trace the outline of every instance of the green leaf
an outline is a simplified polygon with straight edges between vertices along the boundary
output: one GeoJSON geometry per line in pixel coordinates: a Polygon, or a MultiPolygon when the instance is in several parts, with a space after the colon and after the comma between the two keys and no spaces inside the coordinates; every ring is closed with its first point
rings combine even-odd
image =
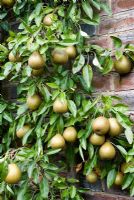
{"type": "Polygon", "coordinates": [[[5,119],[9,122],[11,123],[13,121],[11,113],[7,112],[4,112],[3,117],[5,119]]]}
{"type": "Polygon", "coordinates": [[[19,191],[17,196],[17,200],[24,200],[24,196],[26,195],[28,185],[27,184],[26,182],[25,184],[23,184],[19,191]]]}
{"type": "Polygon", "coordinates": [[[89,88],[90,89],[93,76],[93,72],[91,66],[90,65],[86,65],[85,67],[84,65],[82,72],[83,76],[83,80],[84,79],[87,86],[87,88],[89,88]]]}
{"type": "Polygon", "coordinates": [[[70,195],[71,199],[75,199],[74,198],[76,195],[76,191],[77,193],[76,188],[75,186],[71,186],[70,191],[70,195]]]}
{"type": "Polygon", "coordinates": [[[133,174],[126,174],[123,181],[122,190],[123,190],[129,187],[132,182],[134,178],[133,174]]]}
{"type": "Polygon", "coordinates": [[[97,154],[94,154],[94,155],[91,160],[88,160],[85,164],[84,170],[84,174],[87,175],[91,172],[96,165],[97,163],[97,154]]]}
{"type": "Polygon", "coordinates": [[[58,119],[59,115],[57,113],[53,113],[50,118],[50,125],[51,125],[58,119]]]}
{"type": "Polygon", "coordinates": [[[11,187],[10,188],[8,184],[6,187],[6,188],[13,196],[14,194],[14,192],[11,187]]]}
{"type": "Polygon", "coordinates": [[[59,86],[55,83],[47,83],[47,84],[50,88],[55,89],[59,88],[59,86]]]}
{"type": "Polygon", "coordinates": [[[104,65],[101,71],[103,74],[104,75],[110,72],[113,68],[114,64],[113,59],[109,56],[107,57],[106,58],[104,62],[104,65]]]}
{"type": "Polygon", "coordinates": [[[39,186],[41,194],[41,197],[45,199],[48,199],[49,190],[49,186],[48,181],[46,177],[43,177],[43,178],[39,186]]]}
{"type": "Polygon", "coordinates": [[[68,107],[73,116],[76,117],[77,113],[77,109],[76,105],[72,100],[68,100],[68,107]]]}
{"type": "Polygon", "coordinates": [[[93,6],[99,10],[100,10],[100,5],[101,3],[97,1],[93,0],[90,0],[93,6]]]}
{"type": "Polygon", "coordinates": [[[116,145],[116,146],[124,157],[125,156],[127,155],[127,151],[121,146],[120,145],[116,145]]]}
{"type": "Polygon", "coordinates": [[[129,144],[132,144],[133,142],[134,137],[133,134],[132,130],[129,126],[127,129],[126,127],[125,134],[125,135],[129,144]]]}
{"type": "Polygon", "coordinates": [[[79,144],[79,152],[81,157],[83,161],[85,160],[84,157],[83,151],[81,146],[79,144]]]}
{"type": "Polygon", "coordinates": [[[19,116],[26,112],[26,111],[28,108],[26,104],[22,104],[24,105],[20,105],[18,110],[17,111],[17,115],[19,116]]]}
{"type": "Polygon", "coordinates": [[[62,116],[60,116],[59,120],[57,122],[57,128],[59,133],[62,133],[64,128],[64,121],[62,116]]]}
{"type": "Polygon", "coordinates": [[[122,40],[121,42],[120,38],[113,36],[110,37],[112,38],[115,48],[117,48],[117,49],[122,47],[122,40]]]}
{"type": "Polygon", "coordinates": [[[101,70],[103,70],[103,69],[96,55],[95,56],[92,62],[93,62],[93,65],[97,67],[101,70]]]}
{"type": "Polygon", "coordinates": [[[24,136],[22,140],[22,144],[25,145],[27,142],[28,138],[31,134],[33,130],[34,129],[30,129],[24,136]]]}
{"type": "Polygon", "coordinates": [[[48,155],[52,155],[57,153],[61,151],[61,149],[51,149],[47,151],[46,154],[48,155]]]}
{"type": "Polygon", "coordinates": [[[132,44],[127,44],[124,49],[127,51],[130,51],[134,52],[134,45],[132,44]]]}
{"type": "Polygon", "coordinates": [[[130,189],[130,196],[134,196],[134,181],[133,181],[131,186],[130,189]]]}
{"type": "Polygon", "coordinates": [[[4,66],[4,76],[10,75],[8,74],[11,72],[12,66],[13,66],[11,62],[7,62],[4,66]]]}
{"type": "Polygon", "coordinates": [[[86,0],[82,2],[82,7],[85,13],[88,17],[92,19],[93,17],[93,10],[91,6],[88,1],[89,0],[86,0]]]}
{"type": "Polygon", "coordinates": [[[94,147],[90,142],[88,145],[88,151],[89,157],[91,160],[94,154],[94,147]]]}
{"type": "Polygon", "coordinates": [[[85,59],[83,55],[82,54],[76,58],[74,64],[73,65],[73,69],[72,67],[73,74],[74,74],[80,71],[82,67],[83,67],[85,63],[85,59]]]}
{"type": "Polygon", "coordinates": [[[36,85],[34,84],[30,86],[29,87],[28,92],[28,96],[33,96],[35,93],[36,89],[36,85]]]}
{"type": "Polygon", "coordinates": [[[118,61],[121,57],[122,57],[123,53],[122,51],[116,50],[115,52],[115,56],[118,61]]]}
{"type": "Polygon", "coordinates": [[[109,4],[105,2],[104,4],[102,1],[100,5],[101,7],[107,14],[112,15],[112,10],[111,10],[109,5],[107,5],[109,4]]]}
{"type": "Polygon", "coordinates": [[[6,178],[8,171],[8,169],[7,162],[3,162],[5,161],[1,162],[0,163],[0,182],[1,182],[6,178]]]}
{"type": "Polygon", "coordinates": [[[115,169],[113,169],[109,171],[107,177],[107,187],[110,188],[113,184],[115,180],[116,176],[117,173],[115,169]]]}
{"type": "Polygon", "coordinates": [[[0,114],[6,109],[7,105],[8,104],[2,103],[0,105],[0,114]]]}

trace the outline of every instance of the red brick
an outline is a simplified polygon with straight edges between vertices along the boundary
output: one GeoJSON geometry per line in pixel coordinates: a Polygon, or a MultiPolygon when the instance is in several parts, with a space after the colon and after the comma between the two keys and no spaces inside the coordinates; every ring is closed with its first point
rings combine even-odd
{"type": "Polygon", "coordinates": [[[115,73],[114,78],[114,83],[115,91],[128,90],[133,90],[134,88],[134,73],[129,73],[128,75],[122,76],[118,76],[120,75],[115,73]]]}
{"type": "Polygon", "coordinates": [[[95,192],[93,196],[90,195],[86,195],[86,198],[84,199],[89,200],[87,199],[94,200],[133,200],[134,198],[132,197],[124,196],[109,194],[100,192],[96,192],[96,194],[95,192]]]}
{"type": "Polygon", "coordinates": [[[112,90],[112,84],[113,86],[112,82],[112,78],[111,75],[102,76],[101,74],[96,74],[98,75],[94,75],[93,80],[93,84],[92,84],[96,92],[100,92],[112,90]]]}
{"type": "Polygon", "coordinates": [[[132,30],[134,27],[134,9],[133,11],[129,10],[131,11],[124,12],[117,15],[113,15],[112,17],[105,16],[103,17],[98,31],[99,35],[118,32],[121,31],[132,30]]]}
{"type": "MultiPolygon", "coordinates": [[[[122,40],[123,44],[131,43],[131,44],[134,44],[134,30],[124,31],[124,32],[119,32],[118,34],[115,34],[117,36],[122,40]]],[[[113,35],[114,35],[114,34],[113,35]]]]}
{"type": "Polygon", "coordinates": [[[110,5],[112,5],[112,9],[113,13],[116,13],[127,10],[132,9],[134,8],[134,0],[112,0],[112,4],[110,5]]]}
{"type": "Polygon", "coordinates": [[[88,42],[91,44],[95,44],[100,46],[104,48],[112,48],[113,46],[111,38],[107,36],[99,36],[97,37],[98,36],[94,37],[88,42]]]}

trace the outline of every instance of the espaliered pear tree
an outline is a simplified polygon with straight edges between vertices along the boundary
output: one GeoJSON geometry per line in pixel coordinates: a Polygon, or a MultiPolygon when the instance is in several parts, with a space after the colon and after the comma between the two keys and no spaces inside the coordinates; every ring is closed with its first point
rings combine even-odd
{"type": "Polygon", "coordinates": [[[114,96],[105,96],[101,95],[96,98],[92,97],[93,86],[92,88],[93,68],[97,68],[100,73],[104,75],[110,72],[114,67],[117,72],[121,74],[128,73],[132,69],[134,48],[131,44],[123,45],[119,38],[112,37],[115,47],[115,57],[113,60],[113,54],[111,49],[105,49],[99,46],[90,44],[89,36],[82,30],[81,24],[98,25],[100,19],[99,14],[102,9],[110,14],[108,6],[101,1],[94,0],[90,1],[86,0],[77,1],[59,0],[45,1],[29,0],[17,1],[2,0],[0,9],[1,13],[1,18],[6,26],[1,26],[7,30],[9,29],[10,19],[19,23],[17,32],[9,31],[8,36],[0,46],[0,64],[1,68],[0,79],[3,85],[7,81],[16,85],[17,95],[17,99],[13,102],[4,100],[1,95],[0,102],[0,170],[0,199],[9,200],[15,199],[20,200],[41,200],[46,199],[53,200],[57,199],[66,200],[72,199],[77,200],[82,200],[85,189],[79,186],[80,181],[75,175],[83,174],[84,179],[91,184],[95,184],[98,179],[106,179],[108,188],[113,185],[120,186],[120,190],[129,189],[132,197],[134,194],[134,166],[133,151],[134,151],[132,127],[133,123],[127,115],[128,111],[128,107],[121,103],[121,98],[114,96]]]}

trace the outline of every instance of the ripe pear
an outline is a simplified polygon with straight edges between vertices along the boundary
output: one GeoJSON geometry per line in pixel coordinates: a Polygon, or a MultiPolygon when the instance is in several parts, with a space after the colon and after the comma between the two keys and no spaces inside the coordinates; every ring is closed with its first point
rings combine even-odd
{"type": "Polygon", "coordinates": [[[64,139],[68,142],[75,142],[77,138],[77,132],[75,128],[70,126],[71,127],[68,127],[64,130],[63,135],[64,139]]]}
{"type": "Polygon", "coordinates": [[[64,138],[61,134],[57,134],[51,139],[50,144],[50,145],[52,149],[63,148],[65,147],[65,142],[64,138]]]}
{"type": "Polygon", "coordinates": [[[127,58],[124,54],[120,59],[115,61],[114,66],[115,70],[120,74],[125,74],[130,72],[132,67],[132,63],[131,62],[128,58],[128,56],[127,58]]]}
{"type": "Polygon", "coordinates": [[[124,176],[123,175],[121,172],[118,172],[116,176],[114,184],[117,186],[121,186],[122,185],[124,176]]]}
{"type": "Polygon", "coordinates": [[[43,24],[47,26],[51,26],[53,23],[53,14],[49,14],[45,16],[43,20],[43,24]]]}
{"type": "Polygon", "coordinates": [[[33,69],[37,70],[44,67],[45,65],[45,58],[37,51],[36,51],[32,53],[28,60],[28,65],[33,69]]]}
{"type": "Polygon", "coordinates": [[[103,135],[98,135],[95,133],[94,133],[90,136],[89,140],[91,144],[96,145],[102,145],[105,141],[105,136],[103,135]]]}
{"type": "Polygon", "coordinates": [[[27,99],[27,105],[30,110],[32,110],[32,111],[37,109],[40,105],[42,101],[40,96],[36,94],[32,96],[28,96],[27,99]]]}
{"type": "Polygon", "coordinates": [[[8,165],[8,173],[5,179],[5,182],[9,184],[15,184],[19,182],[21,178],[21,171],[18,166],[14,163],[12,163],[8,165]]]}
{"type": "Polygon", "coordinates": [[[6,6],[9,7],[10,7],[14,4],[14,0],[1,0],[1,3],[6,6]]]}
{"type": "Polygon", "coordinates": [[[69,46],[65,48],[65,50],[69,58],[75,58],[76,56],[76,48],[73,46],[69,46]]]}
{"type": "Polygon", "coordinates": [[[68,55],[64,49],[60,48],[57,48],[53,50],[52,55],[52,59],[55,64],[66,64],[68,61],[68,55]]]}
{"type": "Polygon", "coordinates": [[[123,129],[121,125],[116,118],[110,118],[108,119],[109,121],[110,127],[109,131],[109,135],[113,136],[117,136],[121,134],[123,129]]]}
{"type": "Polygon", "coordinates": [[[103,160],[110,160],[114,158],[116,154],[116,151],[113,145],[108,141],[106,142],[100,147],[99,152],[100,158],[103,160]]]}
{"type": "Polygon", "coordinates": [[[16,134],[18,138],[22,138],[30,129],[30,125],[24,125],[23,127],[18,130],[17,130],[16,134]]]}
{"type": "Polygon", "coordinates": [[[92,128],[94,132],[100,135],[102,135],[106,134],[109,130],[109,123],[108,119],[102,116],[101,116],[99,117],[98,117],[94,120],[92,124],[92,128]]]}
{"type": "Polygon", "coordinates": [[[86,176],[86,180],[90,183],[96,183],[97,181],[97,174],[96,173],[92,171],[93,172],[91,172],[86,176]]]}
{"type": "Polygon", "coordinates": [[[64,99],[65,100],[57,98],[54,102],[53,105],[53,111],[57,113],[64,113],[68,111],[68,108],[67,101],[68,100],[64,99]]]}
{"type": "Polygon", "coordinates": [[[35,76],[39,76],[43,74],[44,70],[44,68],[41,68],[37,70],[32,69],[32,75],[35,76]]]}
{"type": "Polygon", "coordinates": [[[21,58],[18,54],[14,55],[11,51],[8,56],[10,62],[17,62],[21,61],[21,58]]]}

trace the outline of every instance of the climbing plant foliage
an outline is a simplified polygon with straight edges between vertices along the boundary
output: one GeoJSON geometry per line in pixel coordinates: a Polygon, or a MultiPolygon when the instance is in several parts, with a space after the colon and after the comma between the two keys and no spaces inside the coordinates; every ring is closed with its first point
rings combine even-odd
{"type": "MultiPolygon", "coordinates": [[[[17,98],[12,104],[11,100],[4,100],[1,94],[0,103],[0,189],[1,198],[5,200],[15,199],[20,200],[40,200],[45,199],[54,200],[58,199],[65,200],[73,199],[78,200],[84,199],[83,195],[88,189],[82,188],[78,177],[79,173],[83,174],[83,181],[93,170],[100,179],[106,179],[108,188],[114,184],[116,175],[124,162],[126,165],[123,175],[122,190],[129,188],[132,197],[134,194],[134,162],[133,157],[134,153],[133,136],[132,127],[133,123],[128,116],[128,106],[123,104],[121,98],[114,96],[101,95],[95,98],[91,95],[94,90],[92,83],[93,75],[95,70],[104,75],[110,72],[113,68],[114,64],[113,53],[111,49],[105,49],[95,44],[90,43],[90,37],[82,28],[83,23],[90,26],[100,24],[100,12],[105,12],[111,16],[110,8],[103,1],[95,0],[83,0],[79,1],[75,0],[54,0],[50,1],[24,0],[11,1],[11,5],[6,5],[6,0],[1,0],[0,13],[0,29],[6,33],[5,39],[0,45],[0,79],[4,89],[5,82],[8,82],[16,87],[17,93],[17,98]],[[116,118],[122,127],[122,132],[120,135],[113,137],[107,134],[105,139],[111,143],[115,148],[116,154],[113,160],[101,160],[99,153],[100,147],[92,144],[89,139],[93,132],[92,122],[99,116],[112,117],[116,118]],[[9,171],[9,165],[15,163],[21,172],[21,176],[20,180],[13,184],[7,179],[9,171]],[[65,129],[70,127],[76,130],[76,135],[71,143],[65,136],[65,129]],[[74,56],[67,54],[67,47],[74,48],[74,56]],[[56,145],[60,135],[61,146],[56,145]],[[49,17],[48,24],[44,22],[46,16],[49,17]],[[21,136],[19,130],[23,130],[26,133],[21,136]],[[58,60],[64,55],[64,61],[58,60]],[[34,101],[38,104],[33,108],[34,101]],[[58,111],[61,104],[62,110],[58,111]],[[40,64],[36,63],[39,58],[40,64]],[[57,99],[60,104],[56,105],[57,99]],[[53,138],[58,135],[58,139],[53,138]]],[[[130,44],[123,46],[121,40],[116,37],[112,37],[116,49],[115,54],[117,61],[121,58],[123,54],[127,55],[132,63],[134,47],[130,44]]]]}

